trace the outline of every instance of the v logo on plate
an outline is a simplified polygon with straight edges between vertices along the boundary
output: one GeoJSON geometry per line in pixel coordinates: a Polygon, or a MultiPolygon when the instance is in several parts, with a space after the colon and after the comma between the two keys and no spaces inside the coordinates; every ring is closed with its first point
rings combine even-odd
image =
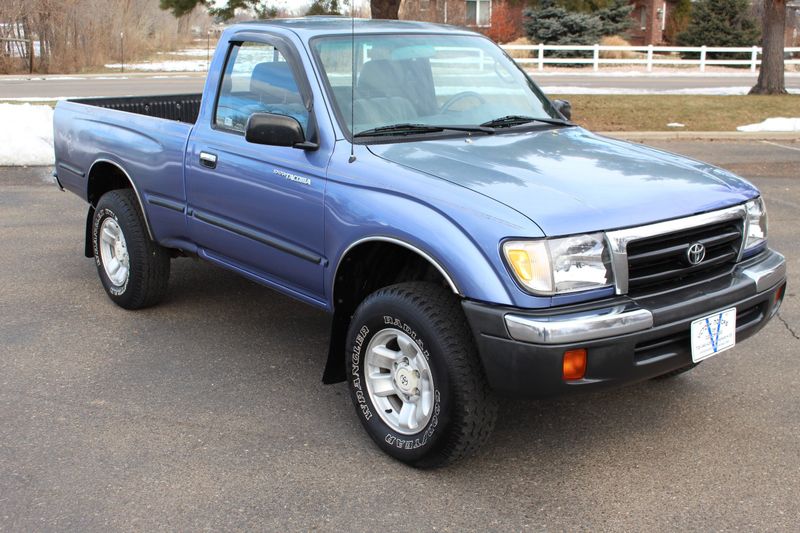
{"type": "Polygon", "coordinates": [[[716,333],[712,334],[710,322],[710,318],[706,318],[705,321],[710,341],[712,345],[713,352],[716,353],[718,349],[718,343],[720,331],[722,320],[722,314],[720,313],[717,318],[716,333]]]}

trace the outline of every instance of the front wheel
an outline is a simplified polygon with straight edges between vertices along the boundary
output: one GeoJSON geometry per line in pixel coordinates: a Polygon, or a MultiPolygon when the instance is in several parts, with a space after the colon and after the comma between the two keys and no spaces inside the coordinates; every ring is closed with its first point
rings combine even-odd
{"type": "Polygon", "coordinates": [[[370,436],[386,453],[399,460],[417,467],[430,468],[444,465],[475,452],[488,438],[496,420],[497,405],[486,381],[471,334],[457,298],[445,289],[429,283],[411,282],[383,288],[370,295],[355,311],[348,333],[348,378],[353,402],[360,420],[370,436]]]}
{"type": "Polygon", "coordinates": [[[150,239],[134,191],[130,189],[111,190],[101,197],[95,210],[92,227],[92,242],[95,261],[100,279],[109,297],[118,305],[127,309],[138,309],[157,304],[166,294],[170,270],[170,259],[169,252],[150,239]]]}

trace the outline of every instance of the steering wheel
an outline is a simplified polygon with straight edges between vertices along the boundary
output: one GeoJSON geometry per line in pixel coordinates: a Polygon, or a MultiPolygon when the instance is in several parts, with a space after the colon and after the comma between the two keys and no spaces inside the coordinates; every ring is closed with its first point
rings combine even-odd
{"type": "Polygon", "coordinates": [[[447,100],[440,108],[440,112],[444,113],[448,112],[453,105],[457,102],[463,99],[472,97],[478,100],[482,104],[487,104],[486,100],[479,94],[473,91],[464,91],[454,95],[447,100]]]}

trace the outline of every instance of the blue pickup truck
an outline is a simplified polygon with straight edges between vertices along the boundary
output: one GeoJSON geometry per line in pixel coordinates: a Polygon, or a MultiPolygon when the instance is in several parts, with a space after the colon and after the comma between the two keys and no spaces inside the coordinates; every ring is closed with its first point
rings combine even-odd
{"type": "Polygon", "coordinates": [[[472,453],[488,438],[497,415],[497,395],[548,396],[595,390],[681,373],[754,334],[777,312],[785,292],[785,258],[767,247],[767,214],[758,190],[747,181],[719,168],[657,150],[596,135],[571,122],[568,102],[549,100],[523,70],[487,38],[459,28],[412,22],[309,18],[238,24],[224,31],[211,64],[203,94],[63,101],[57,105],[54,120],[57,183],[88,201],[85,255],[94,259],[105,292],[121,308],[138,309],[158,303],[167,292],[171,258],[194,255],[331,313],[332,327],[324,383],[348,381],[356,414],[373,440],[389,455],[417,467],[436,467],[472,453]]]}

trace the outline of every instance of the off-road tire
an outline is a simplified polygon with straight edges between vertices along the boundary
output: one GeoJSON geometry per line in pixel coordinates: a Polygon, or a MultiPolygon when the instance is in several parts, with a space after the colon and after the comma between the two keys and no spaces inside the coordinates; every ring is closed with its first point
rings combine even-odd
{"type": "Polygon", "coordinates": [[[497,402],[487,383],[471,332],[458,299],[454,294],[435,284],[423,282],[407,282],[380,289],[369,296],[359,305],[349,326],[346,352],[348,381],[358,417],[370,436],[381,449],[394,458],[418,468],[432,468],[442,466],[472,454],[484,444],[492,432],[497,417],[497,402]],[[422,346],[431,371],[435,390],[433,416],[417,433],[409,435],[396,432],[381,419],[367,389],[365,378],[365,357],[371,338],[381,331],[394,326],[408,335],[422,346]]]}
{"type": "Polygon", "coordinates": [[[154,305],[161,301],[166,294],[170,272],[170,256],[168,250],[160,246],[149,238],[143,215],[139,207],[135,192],[131,189],[111,190],[102,196],[97,205],[92,223],[92,245],[95,261],[100,279],[107,294],[120,307],[131,310],[143,308],[154,305]],[[112,217],[122,230],[127,248],[130,266],[127,281],[121,285],[115,285],[108,276],[101,257],[99,235],[104,219],[112,217]]]}

